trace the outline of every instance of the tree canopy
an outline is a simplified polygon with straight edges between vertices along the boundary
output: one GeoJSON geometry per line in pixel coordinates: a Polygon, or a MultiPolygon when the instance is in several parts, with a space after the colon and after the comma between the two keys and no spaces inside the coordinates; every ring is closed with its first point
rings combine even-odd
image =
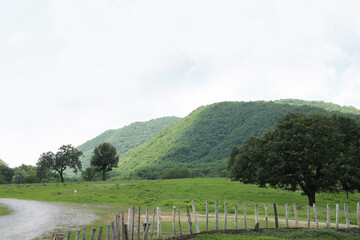
{"type": "Polygon", "coordinates": [[[112,168],[116,168],[118,166],[119,158],[115,147],[109,143],[104,142],[106,143],[101,144],[94,149],[94,154],[91,160],[91,165],[92,167],[96,167],[96,170],[102,173],[102,177],[104,182],[106,179],[106,173],[112,170],[112,168]]]}
{"type": "MultiPolygon", "coordinates": [[[[63,176],[64,172],[68,167],[74,169],[74,172],[76,172],[82,168],[81,161],[78,159],[82,156],[82,152],[78,150],[71,145],[62,145],[58,150],[56,154],[50,151],[41,155],[36,165],[40,169],[48,169],[54,171],[58,173],[62,182],[64,182],[64,178],[63,176]]],[[[45,171],[38,171],[41,172],[47,172],[45,171]]]]}
{"type": "Polygon", "coordinates": [[[278,121],[275,130],[267,132],[261,137],[252,137],[246,140],[240,148],[232,152],[229,163],[230,179],[256,184],[262,187],[270,186],[295,191],[299,186],[307,196],[311,205],[315,202],[315,193],[322,191],[337,191],[341,188],[347,191],[360,190],[360,125],[352,119],[340,115],[326,116],[319,114],[310,115],[289,113],[278,121]]]}

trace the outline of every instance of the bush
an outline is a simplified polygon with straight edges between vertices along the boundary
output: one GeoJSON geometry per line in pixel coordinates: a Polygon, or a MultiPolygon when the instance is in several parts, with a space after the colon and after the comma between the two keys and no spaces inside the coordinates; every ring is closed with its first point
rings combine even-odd
{"type": "Polygon", "coordinates": [[[31,175],[24,177],[23,180],[24,183],[38,183],[39,181],[39,179],[34,175],[31,175]]]}
{"type": "Polygon", "coordinates": [[[161,178],[164,179],[169,179],[186,178],[191,178],[192,176],[192,175],[191,171],[187,168],[183,167],[184,168],[176,167],[175,168],[171,168],[166,170],[166,171],[162,176],[161,178]]]}

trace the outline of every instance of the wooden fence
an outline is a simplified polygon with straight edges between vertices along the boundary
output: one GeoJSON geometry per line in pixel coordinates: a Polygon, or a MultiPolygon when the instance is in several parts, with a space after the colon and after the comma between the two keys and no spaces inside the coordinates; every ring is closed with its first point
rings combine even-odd
{"type": "MultiPolygon", "coordinates": [[[[306,213],[307,217],[307,221],[299,221],[297,208],[295,203],[292,204],[292,220],[289,216],[289,205],[285,203],[285,211],[284,218],[280,219],[278,213],[281,206],[275,203],[272,204],[273,215],[269,217],[269,207],[265,204],[261,210],[258,204],[254,204],[254,216],[249,217],[247,213],[250,207],[246,204],[243,205],[243,215],[240,217],[238,204],[234,204],[234,214],[232,218],[235,227],[230,227],[228,223],[228,204],[224,203],[223,229],[249,229],[249,219],[253,220],[254,224],[252,228],[256,229],[269,227],[270,223],[274,223],[274,228],[279,228],[279,223],[284,223],[286,228],[294,227],[297,228],[302,227],[309,228],[313,227],[318,228],[321,226],[328,228],[332,226],[336,228],[342,227],[348,229],[351,227],[360,227],[360,202],[358,201],[356,213],[357,225],[350,225],[350,218],[348,204],[344,204],[344,211],[346,225],[339,223],[340,215],[340,206],[336,203],[335,212],[335,222],[331,223],[331,208],[328,203],[326,207],[326,222],[319,223],[319,216],[316,204],[312,206],[308,205],[306,213]],[[264,210],[264,217],[259,218],[259,211],[264,210]],[[314,221],[311,221],[311,212],[313,212],[314,221]],[[260,225],[260,219],[262,220],[262,225],[260,225]],[[238,223],[242,220],[242,224],[238,223]]],[[[125,212],[117,213],[114,221],[107,225],[105,232],[103,227],[78,230],[74,232],[76,240],[86,240],[87,230],[90,230],[90,240],[99,240],[103,239],[110,240],[130,240],[139,239],[148,240],[146,239],[165,237],[162,233],[163,222],[161,208],[159,207],[152,209],[152,218],[151,222],[149,221],[150,215],[150,209],[146,209],[144,221],[142,224],[142,215],[140,207],[136,208],[128,208],[127,221],[125,223],[125,212]],[[155,224],[156,226],[156,236],[155,233],[155,224]],[[137,211],[137,218],[135,217],[137,211]]],[[[189,206],[185,204],[186,218],[184,227],[184,219],[181,220],[180,206],[173,206],[172,210],[171,225],[172,227],[170,235],[175,236],[186,234],[199,233],[202,231],[209,231],[210,220],[214,221],[214,230],[219,230],[219,202],[215,200],[215,211],[214,215],[210,215],[209,210],[209,201],[206,201],[206,210],[205,214],[197,214],[194,199],[191,203],[192,215],[191,215],[189,206]],[[204,229],[200,230],[198,216],[203,219],[202,224],[204,229]]],[[[72,230],[65,233],[58,233],[54,234],[53,240],[70,240],[73,234],[72,230]]],[[[166,235],[170,238],[169,233],[166,235]]]]}

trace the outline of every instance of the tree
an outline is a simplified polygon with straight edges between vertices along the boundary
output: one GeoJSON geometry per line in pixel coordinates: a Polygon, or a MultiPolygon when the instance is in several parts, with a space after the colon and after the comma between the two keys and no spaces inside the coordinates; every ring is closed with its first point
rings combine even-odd
{"type": "MultiPolygon", "coordinates": [[[[79,161],[79,156],[82,156],[82,152],[70,145],[64,145],[59,148],[57,153],[55,155],[54,153],[50,151],[41,155],[36,165],[40,169],[46,170],[47,169],[54,171],[56,171],[59,175],[62,183],[63,182],[64,182],[63,174],[67,167],[74,169],[75,174],[78,170],[80,170],[82,166],[80,159],[79,161]]],[[[42,171],[45,172],[47,171],[42,171]]]]}
{"type": "Polygon", "coordinates": [[[93,181],[94,178],[97,172],[96,169],[96,167],[89,167],[85,169],[86,170],[81,173],[83,180],[88,181],[93,181]]]}
{"type": "Polygon", "coordinates": [[[119,156],[117,156],[117,152],[115,147],[110,144],[105,142],[106,143],[101,144],[94,149],[94,154],[92,157],[91,162],[91,166],[96,167],[97,171],[101,172],[103,181],[107,180],[106,179],[106,174],[107,172],[112,170],[112,168],[116,168],[118,166],[119,156]]]}
{"type": "Polygon", "coordinates": [[[14,170],[11,168],[7,166],[7,164],[3,163],[5,164],[0,164],[0,184],[12,183],[11,182],[14,174],[14,170]]]}
{"type": "Polygon", "coordinates": [[[294,191],[299,187],[308,197],[310,206],[315,202],[315,193],[322,191],[338,191],[340,184],[345,191],[360,190],[360,129],[360,125],[352,119],[337,115],[329,117],[318,114],[307,116],[303,114],[292,114],[287,115],[278,121],[275,130],[266,133],[260,138],[252,137],[244,142],[234,160],[230,161],[230,179],[256,184],[262,187],[268,186],[294,191]]]}

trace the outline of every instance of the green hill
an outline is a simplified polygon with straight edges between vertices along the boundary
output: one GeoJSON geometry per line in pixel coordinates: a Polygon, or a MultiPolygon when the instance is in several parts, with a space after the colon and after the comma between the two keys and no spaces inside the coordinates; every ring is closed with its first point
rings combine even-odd
{"type": "Polygon", "coordinates": [[[142,144],[153,137],[156,134],[163,129],[176,122],[181,118],[175,117],[161,117],[163,118],[154,119],[149,121],[143,122],[136,122],[122,128],[114,130],[108,130],[96,137],[77,147],[77,149],[81,150],[84,154],[84,158],[82,158],[83,169],[87,168],[90,164],[90,160],[92,156],[95,147],[102,143],[107,142],[115,146],[118,154],[120,158],[127,152],[131,149],[136,147],[142,144]]]}
{"type": "MultiPolygon", "coordinates": [[[[164,169],[177,166],[190,168],[200,175],[211,176],[224,176],[226,173],[226,162],[231,150],[233,146],[239,146],[246,139],[251,136],[260,136],[265,132],[273,129],[278,119],[289,112],[308,113],[308,114],[317,113],[329,114],[331,112],[319,107],[307,105],[306,103],[297,105],[293,104],[260,101],[258,102],[223,102],[201,107],[192,112],[191,114],[168,127],[143,144],[129,151],[120,159],[117,173],[123,176],[127,176],[133,178],[146,178],[151,179],[158,178],[164,171],[164,169]]],[[[360,115],[349,115],[356,118],[360,121],[360,115]]]]}

